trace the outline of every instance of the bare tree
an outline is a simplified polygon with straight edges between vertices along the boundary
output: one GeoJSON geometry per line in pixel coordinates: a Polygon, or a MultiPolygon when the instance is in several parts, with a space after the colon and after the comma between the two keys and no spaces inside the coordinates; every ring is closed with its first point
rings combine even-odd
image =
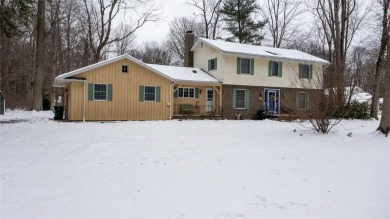
{"type": "Polygon", "coordinates": [[[164,43],[166,47],[170,49],[173,55],[175,60],[173,64],[182,66],[184,62],[184,36],[187,31],[193,31],[196,36],[204,36],[205,32],[205,28],[202,28],[202,24],[198,23],[194,18],[190,17],[176,17],[170,24],[169,32],[164,43]]]}
{"type": "Polygon", "coordinates": [[[378,111],[378,100],[380,92],[381,73],[383,66],[384,62],[384,58],[386,47],[389,29],[388,24],[388,18],[389,12],[390,0],[379,0],[379,4],[381,5],[383,13],[382,20],[382,32],[381,36],[379,53],[377,59],[375,67],[375,77],[374,90],[371,108],[371,117],[377,119],[378,119],[377,113],[378,111]]]}
{"type": "Polygon", "coordinates": [[[114,33],[114,37],[121,40],[119,40],[114,42],[114,52],[118,55],[129,54],[131,50],[132,46],[133,48],[135,44],[135,37],[134,33],[126,37],[125,36],[129,31],[130,30],[132,29],[130,25],[123,23],[122,23],[115,29],[114,33]]]}
{"type": "Polygon", "coordinates": [[[291,36],[297,33],[298,29],[298,24],[294,24],[298,17],[303,11],[302,2],[299,0],[266,0],[265,4],[261,7],[260,11],[262,16],[267,20],[266,27],[270,33],[272,37],[272,46],[278,48],[279,48],[288,41],[290,40],[291,36]]]}
{"type": "Polygon", "coordinates": [[[153,64],[167,65],[171,65],[174,59],[172,53],[166,46],[162,45],[155,41],[151,41],[153,42],[145,42],[140,49],[136,50],[133,50],[131,53],[132,56],[146,63],[153,64]]]}
{"type": "Polygon", "coordinates": [[[120,41],[130,36],[147,22],[155,22],[159,20],[160,13],[158,5],[154,4],[154,0],[83,0],[87,23],[89,47],[93,55],[93,62],[97,62],[101,60],[106,46],[118,41],[120,41]],[[129,30],[120,37],[112,37],[113,23],[115,19],[122,11],[125,15],[128,12],[136,15],[131,23],[132,29],[129,30]]]}
{"type": "Polygon", "coordinates": [[[187,0],[187,4],[194,6],[198,11],[199,12],[194,14],[199,17],[200,15],[204,29],[204,33],[205,33],[204,37],[207,38],[216,39],[220,36],[222,31],[220,19],[220,11],[222,0],[187,0]]]}
{"type": "Polygon", "coordinates": [[[328,47],[328,51],[332,51],[329,57],[329,61],[332,63],[329,69],[330,73],[328,81],[330,86],[335,88],[335,94],[333,93],[333,89],[330,89],[330,96],[336,95],[337,103],[340,107],[344,105],[344,86],[347,52],[357,31],[361,28],[364,19],[368,13],[369,10],[363,10],[358,6],[362,3],[357,0],[317,0],[315,5],[309,7],[316,9],[314,13],[318,19],[324,32],[328,47]]]}
{"type": "Polygon", "coordinates": [[[43,100],[42,102],[43,94],[43,82],[44,74],[45,52],[45,0],[38,0],[37,24],[36,52],[35,73],[33,83],[32,85],[33,89],[33,102],[32,109],[38,111],[42,110],[43,100]]]}

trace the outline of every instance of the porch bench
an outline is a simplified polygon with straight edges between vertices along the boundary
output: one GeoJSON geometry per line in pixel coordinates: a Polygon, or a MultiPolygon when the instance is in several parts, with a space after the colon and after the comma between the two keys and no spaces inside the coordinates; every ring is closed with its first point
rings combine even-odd
{"type": "Polygon", "coordinates": [[[180,104],[180,113],[183,114],[193,114],[195,111],[195,106],[190,104],[180,104]]]}

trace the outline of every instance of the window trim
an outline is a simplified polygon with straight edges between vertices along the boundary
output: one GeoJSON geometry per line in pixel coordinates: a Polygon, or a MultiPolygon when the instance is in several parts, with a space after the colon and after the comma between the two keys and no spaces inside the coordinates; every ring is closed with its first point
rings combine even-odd
{"type": "Polygon", "coordinates": [[[312,77],[313,65],[311,64],[303,63],[299,63],[299,67],[298,71],[299,69],[298,75],[299,79],[304,79],[311,80],[313,76],[312,77]],[[308,70],[308,72],[307,77],[303,77],[303,70],[304,66],[307,66],[308,70]]]}
{"type": "MultiPolygon", "coordinates": [[[[108,101],[108,84],[106,83],[93,83],[93,101],[108,101]],[[95,99],[95,91],[96,93],[95,89],[95,85],[105,85],[106,87],[105,93],[106,95],[105,94],[106,98],[104,99],[95,99]]],[[[102,91],[97,91],[100,92],[104,92],[102,91]]]]}
{"type": "Polygon", "coordinates": [[[157,102],[157,97],[156,99],[157,91],[156,93],[157,89],[157,86],[144,85],[143,88],[144,88],[143,101],[144,102],[157,102]],[[149,87],[154,87],[154,100],[146,100],[146,88],[149,87]]]}
{"type": "MultiPolygon", "coordinates": [[[[179,87],[177,91],[178,92],[177,95],[178,98],[196,98],[196,91],[195,87],[179,87]],[[185,97],[184,95],[184,89],[193,89],[193,97],[189,97],[191,96],[185,97]],[[182,92],[183,96],[180,96],[180,89],[181,89],[183,90],[182,92]]],[[[190,94],[190,91],[187,93],[190,94]]]]}
{"type": "Polygon", "coordinates": [[[310,79],[310,65],[306,64],[302,64],[301,79],[310,79]],[[304,73],[305,73],[304,70],[307,66],[307,72],[307,77],[304,77],[304,73]]]}
{"type": "Polygon", "coordinates": [[[236,103],[235,105],[235,109],[241,110],[245,110],[246,109],[245,105],[246,97],[246,91],[247,93],[246,89],[235,89],[236,94],[235,97],[236,98],[235,103],[236,103]],[[237,91],[242,91],[240,90],[244,91],[243,107],[237,107],[237,101],[238,103],[237,98],[237,91]]]}

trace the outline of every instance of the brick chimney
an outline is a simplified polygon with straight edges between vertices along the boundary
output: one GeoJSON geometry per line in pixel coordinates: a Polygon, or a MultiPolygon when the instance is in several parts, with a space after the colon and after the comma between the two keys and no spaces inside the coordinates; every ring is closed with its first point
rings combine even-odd
{"type": "Polygon", "coordinates": [[[191,49],[194,44],[195,36],[193,32],[192,31],[188,31],[185,33],[184,48],[184,67],[193,67],[193,53],[191,50],[191,49]]]}

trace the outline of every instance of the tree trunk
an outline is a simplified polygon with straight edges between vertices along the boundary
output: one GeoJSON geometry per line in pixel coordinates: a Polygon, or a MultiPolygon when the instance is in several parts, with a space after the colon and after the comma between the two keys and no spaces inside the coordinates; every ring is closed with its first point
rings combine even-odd
{"type": "Polygon", "coordinates": [[[45,41],[45,0],[38,0],[37,26],[37,39],[36,43],[37,49],[36,54],[35,77],[33,83],[33,109],[37,111],[42,110],[43,104],[43,83],[44,63],[45,41]]]}
{"type": "Polygon", "coordinates": [[[378,111],[378,100],[380,91],[381,79],[381,72],[383,65],[384,57],[386,46],[388,35],[388,13],[390,1],[388,0],[383,0],[383,11],[382,28],[382,32],[380,48],[375,68],[375,75],[374,90],[372,99],[371,112],[371,117],[377,119],[378,119],[377,113],[378,111]]]}
{"type": "Polygon", "coordinates": [[[390,130],[390,48],[389,50],[390,44],[390,39],[388,36],[387,38],[387,57],[386,72],[384,80],[384,86],[385,84],[384,90],[384,94],[382,110],[382,114],[380,122],[380,124],[377,130],[381,131],[381,132],[387,136],[390,130]]]}

